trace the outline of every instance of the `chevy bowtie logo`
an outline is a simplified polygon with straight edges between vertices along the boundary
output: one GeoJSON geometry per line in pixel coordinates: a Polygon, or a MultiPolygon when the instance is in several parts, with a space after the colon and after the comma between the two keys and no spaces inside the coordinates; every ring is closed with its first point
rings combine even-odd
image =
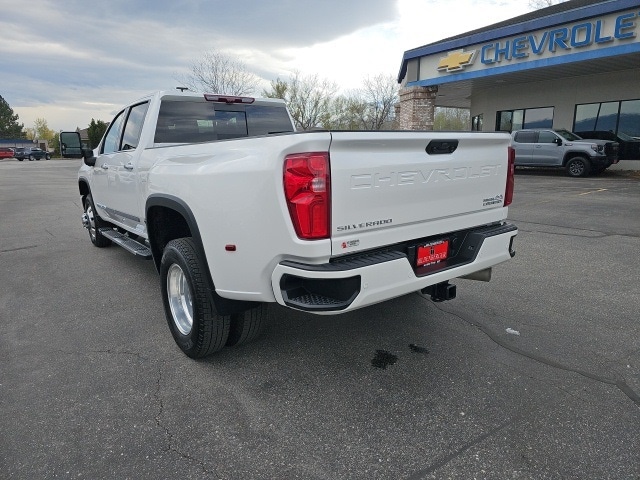
{"type": "Polygon", "coordinates": [[[476,50],[465,52],[462,49],[457,51],[451,52],[445,57],[441,58],[437,68],[438,71],[456,72],[461,70],[465,67],[472,64],[475,58],[476,50]]]}

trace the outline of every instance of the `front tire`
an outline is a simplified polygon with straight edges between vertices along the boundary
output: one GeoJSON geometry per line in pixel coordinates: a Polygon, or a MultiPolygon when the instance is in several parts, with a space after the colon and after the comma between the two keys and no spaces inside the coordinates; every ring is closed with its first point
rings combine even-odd
{"type": "Polygon", "coordinates": [[[566,165],[566,171],[568,176],[575,177],[583,177],[587,176],[590,172],[591,168],[590,162],[586,158],[577,156],[569,159],[566,165]]]}
{"type": "Polygon", "coordinates": [[[186,355],[192,358],[203,358],[223,348],[228,340],[231,317],[218,315],[211,295],[213,290],[208,279],[206,268],[198,256],[195,245],[190,237],[169,241],[164,250],[160,266],[160,275],[163,303],[169,327],[175,342],[186,355]]]}
{"type": "Polygon", "coordinates": [[[100,233],[99,229],[107,226],[106,222],[101,219],[96,212],[94,203],[90,194],[85,197],[84,204],[84,219],[85,225],[88,230],[91,242],[97,247],[102,248],[110,245],[111,241],[100,233]]]}

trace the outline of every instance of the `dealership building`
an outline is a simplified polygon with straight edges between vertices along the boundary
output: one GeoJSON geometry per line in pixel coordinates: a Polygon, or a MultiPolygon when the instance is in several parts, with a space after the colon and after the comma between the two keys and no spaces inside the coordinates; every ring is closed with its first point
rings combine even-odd
{"type": "Polygon", "coordinates": [[[453,107],[470,109],[471,129],[479,131],[510,131],[523,128],[564,128],[574,131],[605,131],[640,138],[640,0],[571,0],[479,29],[406,51],[403,57],[398,79],[401,85],[400,100],[396,113],[401,129],[432,129],[435,107],[453,107]]]}

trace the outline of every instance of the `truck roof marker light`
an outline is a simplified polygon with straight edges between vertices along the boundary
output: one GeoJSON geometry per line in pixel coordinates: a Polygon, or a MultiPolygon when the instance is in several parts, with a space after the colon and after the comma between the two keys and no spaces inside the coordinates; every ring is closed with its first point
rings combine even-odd
{"type": "Polygon", "coordinates": [[[236,103],[245,104],[252,104],[255,100],[255,98],[249,97],[232,96],[215,94],[209,94],[205,93],[204,97],[207,101],[223,103],[232,104],[236,103]]]}
{"type": "Polygon", "coordinates": [[[286,155],[284,166],[284,184],[285,196],[291,219],[297,235],[300,239],[311,240],[330,238],[330,177],[329,152],[312,152],[286,155]]]}

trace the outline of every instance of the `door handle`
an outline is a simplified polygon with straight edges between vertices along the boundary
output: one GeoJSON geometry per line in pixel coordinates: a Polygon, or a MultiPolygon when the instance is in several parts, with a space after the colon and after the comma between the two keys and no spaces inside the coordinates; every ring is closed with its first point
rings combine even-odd
{"type": "Polygon", "coordinates": [[[134,166],[130,161],[129,163],[125,164],[124,167],[125,169],[129,170],[133,170],[134,166]]]}

